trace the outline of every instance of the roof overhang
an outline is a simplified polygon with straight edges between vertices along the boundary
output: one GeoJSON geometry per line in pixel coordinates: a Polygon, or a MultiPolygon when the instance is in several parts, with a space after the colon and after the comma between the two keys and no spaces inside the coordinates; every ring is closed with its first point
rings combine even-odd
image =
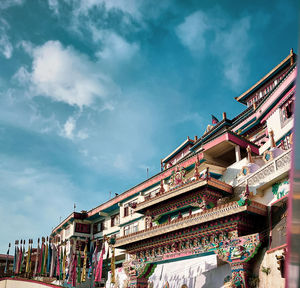
{"type": "Polygon", "coordinates": [[[258,155],[259,155],[259,147],[253,143],[240,136],[229,130],[228,131],[210,140],[210,141],[203,144],[204,152],[209,152],[207,153],[215,152],[220,149],[224,148],[224,151],[231,146],[235,146],[237,145],[243,148],[248,148],[246,147],[250,146],[252,152],[258,155]]]}
{"type": "Polygon", "coordinates": [[[278,73],[284,69],[289,65],[291,64],[291,58],[295,56],[295,54],[293,53],[291,53],[282,61],[268,73],[250,88],[245,92],[239,96],[234,98],[239,102],[246,104],[246,101],[245,101],[250,95],[254,93],[264,85],[264,84],[278,73]]]}
{"type": "Polygon", "coordinates": [[[196,189],[199,189],[203,187],[210,187],[214,189],[216,189],[223,192],[228,195],[233,193],[233,189],[232,186],[214,178],[209,178],[207,179],[201,179],[197,181],[197,180],[183,185],[179,187],[168,191],[154,197],[146,200],[137,204],[137,207],[135,208],[135,212],[143,213],[148,208],[152,206],[157,205],[172,198],[176,197],[196,189]]]}
{"type": "Polygon", "coordinates": [[[167,156],[163,159],[162,158],[162,163],[165,163],[174,157],[175,155],[181,151],[190,144],[192,145],[194,144],[194,140],[192,140],[188,138],[187,140],[186,140],[172,152],[167,156]]]}

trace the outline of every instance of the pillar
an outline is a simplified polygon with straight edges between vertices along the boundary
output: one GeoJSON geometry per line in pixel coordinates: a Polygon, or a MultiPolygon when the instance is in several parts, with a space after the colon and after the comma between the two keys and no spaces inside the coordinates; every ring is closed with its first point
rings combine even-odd
{"type": "Polygon", "coordinates": [[[241,146],[237,145],[235,147],[235,152],[236,162],[239,162],[241,160],[241,156],[240,147],[241,146]]]}
{"type": "Polygon", "coordinates": [[[231,263],[232,277],[232,287],[235,288],[247,288],[249,287],[247,281],[247,276],[249,268],[249,264],[247,263],[243,263],[237,262],[239,263],[231,263]]]}

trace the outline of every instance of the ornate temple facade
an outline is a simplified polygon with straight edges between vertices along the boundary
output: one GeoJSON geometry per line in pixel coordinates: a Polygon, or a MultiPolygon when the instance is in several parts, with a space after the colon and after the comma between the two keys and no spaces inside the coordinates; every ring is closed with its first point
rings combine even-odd
{"type": "Polygon", "coordinates": [[[107,286],[139,288],[154,287],[284,287],[284,263],[286,248],[287,195],[289,191],[289,174],[291,162],[291,147],[293,140],[293,103],[295,98],[296,64],[296,56],[292,50],[288,56],[248,90],[235,99],[245,106],[245,110],[231,120],[224,112],[221,121],[209,126],[201,137],[188,138],[170,154],[161,160],[161,171],[152,177],[89,211],[74,212],[57,226],[52,232],[51,236],[57,244],[66,246],[66,251],[80,247],[87,239],[100,245],[105,242],[110,253],[106,260],[113,258],[112,264],[107,265],[107,270],[103,277],[107,286]]]}

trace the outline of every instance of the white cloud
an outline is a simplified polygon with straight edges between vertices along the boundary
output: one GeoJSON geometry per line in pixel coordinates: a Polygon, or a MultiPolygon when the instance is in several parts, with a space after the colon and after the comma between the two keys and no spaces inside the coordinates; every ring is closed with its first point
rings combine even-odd
{"type": "Polygon", "coordinates": [[[89,136],[87,132],[83,130],[79,130],[81,131],[78,131],[77,136],[79,139],[84,140],[88,138],[89,136]]]}
{"type": "Polygon", "coordinates": [[[30,81],[30,76],[31,76],[27,69],[26,68],[22,66],[23,67],[20,67],[18,71],[13,75],[13,80],[15,80],[21,84],[24,85],[30,81]]]}
{"type": "Polygon", "coordinates": [[[140,18],[140,13],[139,8],[140,2],[135,0],[129,0],[125,1],[121,0],[79,0],[79,4],[77,9],[76,12],[78,14],[83,14],[87,15],[89,12],[98,7],[105,7],[106,10],[109,11],[117,10],[130,15],[136,18],[140,18]]]}
{"type": "Polygon", "coordinates": [[[198,11],[186,17],[182,23],[175,28],[175,31],[182,44],[190,50],[194,56],[200,56],[201,52],[210,53],[215,56],[217,56],[222,66],[224,78],[232,89],[238,89],[241,84],[247,71],[247,66],[245,63],[249,50],[252,45],[249,35],[251,20],[253,18],[247,17],[237,19],[233,19],[226,16],[219,8],[215,8],[205,13],[202,11],[198,11]]]}
{"type": "Polygon", "coordinates": [[[21,41],[17,44],[18,49],[19,48],[22,48],[27,54],[32,55],[34,50],[34,47],[32,43],[27,41],[23,41],[25,40],[21,41]]]}
{"type": "Polygon", "coordinates": [[[245,63],[249,50],[252,45],[249,35],[250,24],[250,20],[249,16],[244,18],[240,19],[233,24],[230,29],[226,30],[216,34],[216,39],[213,45],[213,51],[219,56],[223,63],[224,71],[224,76],[229,82],[233,89],[237,89],[242,83],[244,81],[247,70],[247,66],[245,63]]]}
{"type": "Polygon", "coordinates": [[[69,117],[64,125],[63,130],[63,136],[67,137],[65,138],[73,139],[74,137],[74,130],[76,127],[76,121],[73,117],[69,117]]]}
{"type": "Polygon", "coordinates": [[[197,52],[201,52],[206,46],[206,41],[205,34],[210,27],[207,17],[202,11],[198,11],[185,18],[184,22],[177,26],[175,30],[176,33],[179,38],[184,46],[188,47],[192,51],[197,52]]]}
{"type": "Polygon", "coordinates": [[[48,4],[50,9],[56,14],[59,14],[59,4],[57,0],[48,0],[48,4]]]}
{"type": "Polygon", "coordinates": [[[12,56],[13,51],[13,47],[11,43],[7,34],[7,29],[9,29],[9,25],[8,24],[5,20],[0,18],[0,54],[2,54],[6,59],[10,59],[12,56]]]}
{"type": "Polygon", "coordinates": [[[102,38],[103,46],[102,50],[96,53],[97,56],[102,59],[115,61],[116,59],[119,60],[128,60],[132,58],[137,52],[139,50],[139,46],[135,43],[130,43],[128,42],[123,38],[115,33],[111,31],[107,31],[104,33],[102,33],[102,37],[99,35],[98,37],[102,38]]]}
{"type": "Polygon", "coordinates": [[[38,95],[48,97],[55,101],[67,103],[72,106],[76,106],[81,109],[85,106],[91,106],[96,99],[100,99],[104,102],[119,92],[116,86],[110,78],[106,76],[101,72],[101,68],[98,64],[93,62],[85,55],[80,53],[71,47],[63,47],[59,41],[47,41],[44,45],[33,48],[31,55],[33,59],[31,72],[26,71],[26,67],[21,67],[14,77],[24,84],[24,75],[29,78],[26,84],[28,85],[31,93],[34,97],[38,95]]]}
{"type": "Polygon", "coordinates": [[[64,124],[61,130],[60,135],[71,140],[77,139],[84,140],[88,138],[89,137],[88,133],[84,130],[80,130],[76,133],[75,134],[77,121],[74,117],[70,116],[64,124]]]}
{"type": "Polygon", "coordinates": [[[0,9],[6,9],[10,7],[15,6],[21,5],[26,1],[24,0],[1,0],[0,3],[0,9]]]}

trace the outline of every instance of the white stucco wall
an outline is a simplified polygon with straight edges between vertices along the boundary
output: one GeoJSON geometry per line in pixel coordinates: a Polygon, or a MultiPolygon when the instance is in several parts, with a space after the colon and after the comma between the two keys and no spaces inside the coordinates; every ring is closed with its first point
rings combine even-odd
{"type": "Polygon", "coordinates": [[[256,259],[255,265],[254,266],[253,273],[259,277],[259,283],[258,288],[274,287],[279,288],[284,288],[285,286],[285,278],[283,278],[282,279],[280,271],[276,268],[278,268],[277,260],[275,256],[276,255],[278,256],[283,254],[283,249],[280,249],[270,253],[266,253],[266,249],[264,249],[256,259]],[[264,268],[270,268],[270,272],[268,275],[264,272],[262,271],[264,266],[264,268]]]}

